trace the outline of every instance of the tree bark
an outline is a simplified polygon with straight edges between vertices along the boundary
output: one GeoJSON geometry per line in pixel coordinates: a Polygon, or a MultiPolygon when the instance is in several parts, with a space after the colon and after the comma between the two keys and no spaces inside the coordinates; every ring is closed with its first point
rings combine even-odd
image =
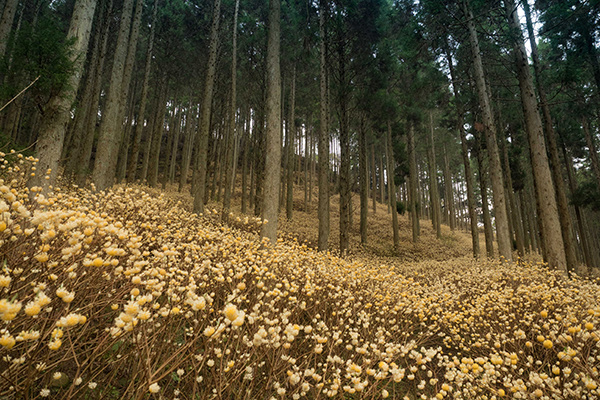
{"type": "Polygon", "coordinates": [[[359,137],[359,164],[360,196],[360,230],[361,244],[365,245],[367,242],[368,197],[368,172],[367,155],[366,132],[366,126],[365,115],[360,115],[360,125],[358,133],[359,137]]]}
{"type": "Polygon", "coordinates": [[[182,107],[178,107],[177,117],[175,118],[175,122],[173,127],[174,133],[173,144],[171,150],[169,166],[168,170],[167,179],[168,183],[173,183],[175,180],[177,161],[177,156],[179,148],[180,138],[182,129],[182,125],[183,111],[182,107]]]}
{"type": "Polygon", "coordinates": [[[544,129],[546,136],[550,158],[550,164],[555,190],[561,228],[565,249],[566,262],[569,267],[574,267],[577,263],[575,244],[575,239],[573,235],[573,227],[567,198],[565,185],[561,168],[556,137],[545,90],[541,84],[541,68],[539,64],[539,60],[537,44],[530,11],[528,0],[522,2],[525,13],[535,77],[535,81],[543,114],[544,122],[544,129]]]}
{"type": "Polygon", "coordinates": [[[304,152],[304,211],[306,212],[308,208],[308,184],[309,176],[310,156],[310,152],[309,143],[311,131],[309,129],[305,129],[304,152]]]}
{"type": "Polygon", "coordinates": [[[127,108],[128,114],[123,127],[122,137],[118,159],[116,174],[117,184],[125,181],[129,150],[132,133],[135,129],[133,122],[135,118],[136,85],[135,87],[135,83],[133,89],[130,94],[127,108]]]}
{"type": "Polygon", "coordinates": [[[398,214],[396,206],[396,194],[394,178],[394,169],[395,163],[392,142],[392,132],[391,121],[387,120],[387,146],[389,150],[387,168],[387,177],[389,193],[389,204],[391,209],[392,217],[393,241],[394,251],[399,251],[399,235],[398,214]]]}
{"type": "Polygon", "coordinates": [[[493,192],[493,198],[499,253],[500,257],[508,262],[512,261],[512,244],[511,246],[508,224],[508,216],[506,212],[506,204],[502,174],[502,170],[496,138],[496,129],[491,108],[489,95],[487,90],[477,35],[474,22],[474,18],[468,4],[468,0],[463,0],[462,5],[467,21],[471,51],[473,59],[473,64],[476,81],[479,103],[483,113],[483,120],[486,137],[486,141],[488,153],[491,180],[493,192]]]}
{"type": "Polygon", "coordinates": [[[482,210],[484,226],[486,253],[488,258],[494,258],[493,241],[493,231],[489,209],[489,204],[487,194],[487,189],[486,178],[487,170],[485,166],[483,151],[481,147],[481,139],[479,133],[475,133],[476,148],[478,167],[478,172],[482,204],[482,210]]]}
{"type": "MultiPolygon", "coordinates": [[[[111,25],[110,19],[106,18],[102,36],[102,45],[99,56],[97,73],[93,82],[93,89],[91,95],[91,103],[88,109],[88,113],[84,120],[81,139],[81,150],[76,158],[77,161],[74,170],[76,177],[76,183],[80,186],[84,186],[86,182],[86,177],[89,172],[91,158],[98,117],[98,111],[102,86],[102,78],[106,63],[109,34],[111,25]]],[[[110,0],[106,14],[110,16],[114,2],[110,0]]]]}
{"type": "Polygon", "coordinates": [[[456,74],[451,54],[446,43],[446,56],[451,77],[451,81],[455,97],[457,109],[457,125],[459,132],[461,143],[461,152],[464,166],[467,195],[467,202],[472,240],[473,254],[475,258],[479,257],[480,253],[479,233],[478,224],[478,218],[475,206],[475,199],[473,178],[473,174],[469,157],[466,134],[464,126],[464,113],[462,104],[458,98],[459,92],[456,74]]]}
{"type": "Polygon", "coordinates": [[[521,101],[525,118],[527,134],[529,141],[533,176],[535,180],[536,194],[540,205],[539,212],[542,224],[542,235],[546,245],[549,266],[556,269],[567,272],[567,266],[564,241],[562,236],[556,201],[556,195],[548,162],[541,119],[535,94],[527,56],[521,30],[520,23],[513,0],[504,0],[509,24],[515,33],[513,40],[515,57],[521,95],[521,101]]]}
{"type": "Polygon", "coordinates": [[[156,187],[158,183],[160,153],[162,145],[162,139],[164,128],[164,120],[166,108],[167,96],[167,77],[162,77],[160,85],[160,92],[155,112],[154,123],[150,128],[152,132],[150,136],[152,138],[150,150],[150,156],[148,166],[147,182],[149,186],[156,187]]]}
{"type": "Polygon", "coordinates": [[[437,170],[437,166],[435,154],[434,128],[433,125],[433,112],[429,111],[429,126],[430,130],[428,152],[429,167],[430,187],[430,199],[432,211],[432,225],[436,232],[436,236],[439,240],[441,237],[441,210],[440,199],[438,191],[437,170]]]}
{"type": "Polygon", "coordinates": [[[418,209],[419,200],[417,191],[418,181],[417,163],[416,160],[414,134],[414,121],[408,121],[409,126],[407,132],[408,151],[409,171],[409,179],[408,183],[409,189],[409,194],[410,208],[412,227],[412,239],[415,243],[419,241],[420,231],[420,225],[418,209]]]}
{"type": "Polygon", "coordinates": [[[373,214],[376,214],[377,208],[377,203],[376,199],[377,195],[377,174],[375,156],[374,144],[372,144],[371,147],[371,171],[372,191],[371,189],[372,202],[373,214]]]}
{"type": "Polygon", "coordinates": [[[208,142],[210,129],[212,102],[216,73],[218,38],[220,15],[221,0],[214,0],[211,29],[209,48],[209,55],[204,94],[200,116],[200,121],[196,159],[196,167],[194,173],[195,177],[193,194],[194,200],[193,208],[195,212],[202,213],[204,210],[204,202],[206,191],[207,165],[208,153],[208,142]]]}
{"type": "Polygon", "coordinates": [[[325,28],[325,8],[328,6],[326,0],[319,0],[319,24],[320,46],[320,121],[318,147],[318,165],[319,169],[318,178],[319,193],[318,206],[318,218],[319,222],[318,231],[318,251],[326,251],[328,248],[328,243],[330,227],[329,196],[329,137],[328,114],[328,100],[326,64],[326,44],[327,42],[325,28]]]}
{"type": "Polygon", "coordinates": [[[505,180],[507,191],[507,208],[513,212],[509,212],[509,222],[511,222],[511,231],[514,232],[517,251],[520,257],[523,257],[524,253],[524,245],[522,225],[521,221],[518,218],[518,208],[516,204],[513,188],[512,177],[508,153],[508,139],[502,142],[502,148],[505,170],[505,180]]]}
{"type": "MultiPolygon", "coordinates": [[[[143,0],[137,0],[135,6],[135,11],[128,43],[127,54],[125,61],[123,74],[121,97],[119,101],[120,106],[117,115],[117,120],[116,124],[118,133],[120,136],[119,144],[120,154],[119,158],[123,164],[123,175],[125,175],[130,139],[130,130],[122,125],[127,111],[126,105],[129,98],[130,89],[132,85],[132,73],[136,58],[137,45],[141,23],[143,0]]],[[[121,180],[117,171],[117,163],[113,162],[111,174],[117,176],[117,183],[121,180]]],[[[135,103],[135,88],[134,86],[133,95],[131,101],[131,108],[135,103]]],[[[128,122],[131,127],[131,121],[128,121],[128,122]]]]}
{"type": "Polygon", "coordinates": [[[584,116],[582,119],[582,126],[588,149],[589,157],[592,166],[592,170],[596,179],[597,186],[600,190],[600,164],[594,138],[591,133],[588,119],[584,116]]]}
{"type": "MultiPolygon", "coordinates": [[[[19,0],[6,0],[2,14],[2,18],[0,20],[0,59],[4,57],[10,36],[11,31],[17,7],[19,3],[19,0]]],[[[2,10],[1,6],[0,10],[2,10]]]]}
{"type": "Polygon", "coordinates": [[[289,105],[289,115],[288,122],[286,125],[286,132],[287,168],[286,184],[287,188],[286,197],[286,216],[288,220],[291,220],[293,216],[293,190],[294,184],[293,180],[294,176],[294,138],[296,133],[295,118],[295,103],[296,81],[296,65],[294,64],[292,71],[289,105]]]}
{"type": "MultiPolygon", "coordinates": [[[[588,275],[591,275],[591,269],[593,266],[593,259],[589,244],[588,235],[585,228],[582,212],[579,206],[575,205],[574,207],[577,221],[577,225],[584,261],[588,268],[588,275]]],[[[568,183],[572,194],[576,189],[576,184],[575,175],[573,169],[573,162],[571,157],[567,151],[566,147],[563,144],[562,150],[567,170],[568,183]]]]}
{"type": "Polygon", "coordinates": [[[447,214],[448,221],[450,229],[454,231],[456,224],[456,218],[454,204],[454,196],[453,191],[452,176],[450,170],[449,161],[446,148],[444,146],[444,172],[445,194],[445,199],[447,214]]]}
{"type": "Polygon", "coordinates": [[[340,255],[345,255],[349,249],[350,207],[350,142],[349,119],[349,80],[346,61],[347,57],[346,52],[345,40],[338,37],[336,48],[338,59],[337,71],[339,81],[338,94],[337,98],[339,110],[339,132],[340,154],[339,187],[340,204],[339,207],[340,255]]]}
{"type": "Polygon", "coordinates": [[[101,123],[94,169],[92,175],[92,180],[98,190],[105,190],[113,184],[116,165],[116,156],[121,137],[122,121],[119,120],[120,110],[122,106],[121,101],[121,96],[123,89],[123,83],[124,71],[130,34],[131,20],[133,8],[133,0],[124,0],[122,13],[110,80],[110,84],[101,123]]]}
{"type": "Polygon", "coordinates": [[[74,40],[74,45],[70,57],[74,67],[64,87],[59,94],[52,97],[45,109],[36,147],[38,158],[36,175],[29,182],[29,186],[37,186],[46,190],[55,183],[67,125],[70,118],[71,107],[78,89],[89,41],[96,4],[96,0],[76,0],[67,36],[67,40],[74,40]],[[50,179],[45,179],[44,174],[49,175],[50,179]]]}
{"type": "Polygon", "coordinates": [[[249,122],[247,119],[246,123],[246,127],[244,130],[244,136],[242,140],[243,145],[242,162],[242,181],[241,204],[241,214],[247,214],[248,190],[248,181],[249,165],[248,167],[249,159],[248,154],[250,150],[250,144],[249,127],[249,122]]]}
{"type": "Polygon", "coordinates": [[[150,76],[155,33],[156,29],[157,20],[158,0],[154,0],[152,23],[150,31],[150,35],[147,48],[143,82],[138,115],[137,122],[135,129],[131,153],[127,169],[127,178],[129,182],[135,181],[138,163],[140,146],[141,139],[144,127],[144,121],[147,103],[150,76]]]}
{"type": "Polygon", "coordinates": [[[188,180],[189,169],[192,156],[193,146],[195,134],[195,129],[196,125],[194,121],[197,121],[197,113],[196,108],[192,106],[192,101],[190,100],[185,120],[185,134],[180,174],[178,190],[181,193],[188,180]]]}
{"type": "Polygon", "coordinates": [[[227,151],[225,175],[225,183],[222,218],[227,218],[231,206],[232,188],[235,183],[234,169],[235,157],[233,149],[236,137],[237,85],[237,32],[239,5],[239,0],[236,0],[235,5],[232,38],[232,58],[231,81],[231,97],[230,101],[229,132],[227,146],[227,151]]]}
{"type": "Polygon", "coordinates": [[[278,203],[281,168],[281,84],[280,61],[280,0],[269,0],[268,42],[267,47],[267,75],[266,128],[266,151],[264,189],[264,199],[262,217],[264,221],[260,235],[275,243],[277,237],[278,215],[279,207],[278,203]]]}

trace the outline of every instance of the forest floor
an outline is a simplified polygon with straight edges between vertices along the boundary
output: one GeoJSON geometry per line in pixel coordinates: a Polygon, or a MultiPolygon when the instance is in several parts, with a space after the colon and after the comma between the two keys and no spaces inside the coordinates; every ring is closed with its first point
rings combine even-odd
{"type": "MultiPolygon", "coordinates": [[[[392,257],[390,216],[381,204],[369,225],[369,246],[359,247],[356,230],[352,230],[352,253],[346,258],[315,252],[316,211],[303,212],[299,190],[293,221],[282,220],[282,239],[271,245],[260,239],[261,219],[234,214],[229,225],[222,224],[218,203],[210,204],[203,216],[192,214],[189,195],[132,185],[98,193],[65,185],[54,194],[31,200],[25,184],[34,163],[9,155],[0,180],[0,319],[0,399],[33,398],[95,398],[260,399],[447,399],[596,399],[600,397],[600,288],[597,282],[576,278],[569,280],[534,260],[511,264],[472,259],[468,233],[444,229],[442,240],[436,240],[429,224],[423,223],[422,243],[413,246],[406,217],[401,217],[401,251],[392,257]]],[[[336,197],[332,198],[331,245],[337,241],[336,197]]]]}

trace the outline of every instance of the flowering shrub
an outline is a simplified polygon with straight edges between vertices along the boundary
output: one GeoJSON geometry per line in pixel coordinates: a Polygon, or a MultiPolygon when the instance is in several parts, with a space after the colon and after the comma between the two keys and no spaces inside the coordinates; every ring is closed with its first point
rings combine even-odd
{"type": "Polygon", "coordinates": [[[273,246],[258,239],[259,220],[230,217],[231,225],[222,225],[214,214],[200,216],[187,212],[183,204],[165,195],[152,195],[138,187],[121,187],[105,193],[65,187],[50,195],[26,186],[27,177],[35,171],[35,161],[15,154],[1,156],[0,200],[0,398],[62,398],[298,399],[302,398],[493,399],[593,399],[599,397],[600,333],[600,297],[597,283],[581,280],[567,281],[538,264],[505,265],[462,258],[444,262],[425,261],[387,266],[317,253],[294,240],[280,240],[273,246]]]}

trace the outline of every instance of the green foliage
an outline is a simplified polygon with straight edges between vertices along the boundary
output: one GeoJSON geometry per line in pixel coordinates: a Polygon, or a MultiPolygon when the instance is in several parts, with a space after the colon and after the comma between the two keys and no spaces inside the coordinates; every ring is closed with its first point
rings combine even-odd
{"type": "Polygon", "coordinates": [[[596,183],[591,179],[587,179],[580,183],[572,195],[571,202],[573,205],[581,207],[589,207],[595,211],[600,211],[600,191],[596,183]]]}
{"type": "Polygon", "coordinates": [[[396,209],[399,214],[404,215],[404,214],[407,210],[407,206],[406,206],[405,202],[401,201],[397,201],[396,204],[396,209]]]}
{"type": "Polygon", "coordinates": [[[27,22],[22,23],[21,29],[15,40],[12,55],[12,62],[10,66],[4,65],[4,72],[7,76],[7,84],[0,89],[0,98],[10,98],[20,91],[39,75],[39,79],[30,89],[31,93],[41,102],[48,98],[61,92],[71,73],[73,66],[69,59],[72,43],[65,40],[66,34],[63,27],[51,13],[41,15],[35,27],[27,22]]]}

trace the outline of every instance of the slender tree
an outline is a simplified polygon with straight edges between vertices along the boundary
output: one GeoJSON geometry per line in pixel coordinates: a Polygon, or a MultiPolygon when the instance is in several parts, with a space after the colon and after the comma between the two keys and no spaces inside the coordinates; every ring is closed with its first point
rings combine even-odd
{"type": "Polygon", "coordinates": [[[71,107],[78,89],[89,41],[96,4],[96,0],[76,0],[67,37],[68,41],[73,39],[74,43],[71,55],[71,61],[74,66],[67,82],[61,92],[52,97],[45,109],[36,148],[39,160],[37,164],[37,175],[30,181],[30,185],[46,189],[53,184],[58,173],[58,165],[65,137],[66,127],[70,119],[71,107]],[[51,172],[50,179],[44,179],[44,174],[51,172]]]}
{"type": "Polygon", "coordinates": [[[4,7],[0,4],[0,9],[2,12],[0,20],[0,59],[5,56],[5,54],[13,24],[14,18],[18,4],[19,4],[19,0],[6,0],[3,5],[4,7]]]}
{"type": "Polygon", "coordinates": [[[231,80],[231,91],[229,123],[229,129],[227,141],[227,151],[225,180],[225,184],[223,204],[223,215],[226,219],[231,205],[232,188],[235,183],[234,168],[234,164],[237,160],[234,156],[234,146],[236,134],[237,88],[237,33],[239,4],[239,0],[235,1],[232,39],[232,57],[231,80]]]}
{"type": "Polygon", "coordinates": [[[134,181],[136,177],[136,173],[138,165],[140,146],[144,124],[147,103],[153,52],[154,40],[156,29],[158,5],[158,0],[154,0],[152,21],[146,54],[144,73],[138,116],[138,120],[135,126],[134,136],[132,144],[131,156],[130,156],[127,169],[127,177],[130,182],[134,181]]]}
{"type": "Polygon", "coordinates": [[[99,134],[96,157],[92,176],[92,180],[98,190],[104,190],[112,185],[115,174],[118,148],[122,133],[122,122],[118,118],[122,104],[123,79],[131,26],[131,19],[133,8],[133,0],[124,0],[121,18],[110,81],[106,103],[103,111],[99,134]]]}
{"type": "Polygon", "coordinates": [[[409,180],[408,184],[409,188],[409,197],[412,228],[412,239],[415,243],[419,241],[420,231],[420,226],[418,209],[419,205],[417,190],[418,184],[418,177],[416,156],[415,151],[414,128],[414,121],[408,119],[407,139],[408,145],[409,173],[409,180]]]}
{"type": "Polygon", "coordinates": [[[319,25],[320,47],[320,72],[319,76],[320,94],[320,120],[318,146],[318,165],[319,169],[318,178],[319,193],[318,212],[319,227],[318,230],[318,251],[324,251],[328,249],[329,229],[330,219],[329,206],[330,202],[329,197],[329,140],[328,107],[327,72],[327,61],[326,57],[327,49],[327,40],[325,27],[327,3],[326,0],[319,0],[319,25]]]}
{"type": "Polygon", "coordinates": [[[538,211],[540,215],[543,241],[545,241],[549,266],[567,272],[567,266],[565,254],[565,248],[563,240],[556,201],[556,196],[548,161],[541,119],[535,94],[527,55],[515,4],[513,0],[504,0],[509,25],[513,32],[512,36],[522,104],[530,150],[530,155],[539,207],[538,211]]]}
{"type": "Polygon", "coordinates": [[[487,89],[477,34],[474,21],[474,17],[469,5],[468,0],[463,0],[462,5],[463,11],[466,18],[469,36],[469,40],[473,62],[473,66],[480,106],[483,114],[483,121],[488,152],[490,180],[492,184],[494,209],[495,215],[499,255],[509,262],[512,261],[512,246],[510,240],[508,221],[508,216],[506,212],[506,201],[504,191],[504,185],[502,175],[502,170],[498,148],[496,140],[496,129],[491,107],[489,94],[487,89]]]}
{"type": "Polygon", "coordinates": [[[281,86],[280,63],[280,0],[269,0],[268,38],[267,51],[267,90],[266,113],[266,149],[267,147],[265,166],[264,199],[262,217],[265,221],[262,227],[261,235],[269,239],[273,244],[276,240],[278,221],[278,207],[281,166],[281,138],[280,134],[281,124],[281,86]]]}
{"type": "Polygon", "coordinates": [[[208,153],[208,145],[210,130],[212,103],[216,74],[217,54],[221,0],[214,0],[210,35],[209,54],[204,93],[200,115],[200,120],[197,144],[195,147],[197,148],[193,182],[194,211],[201,213],[204,211],[204,206],[206,190],[206,186],[208,153]]]}

